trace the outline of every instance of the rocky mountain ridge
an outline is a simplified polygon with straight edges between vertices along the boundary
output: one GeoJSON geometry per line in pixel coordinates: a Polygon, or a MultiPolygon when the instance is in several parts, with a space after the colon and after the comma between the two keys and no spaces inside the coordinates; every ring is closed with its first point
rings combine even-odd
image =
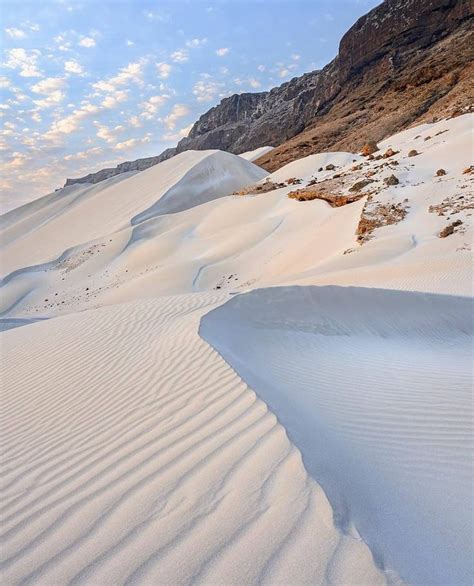
{"type": "Polygon", "coordinates": [[[142,170],[185,150],[222,149],[237,154],[266,145],[279,147],[259,158],[255,163],[271,171],[295,159],[317,152],[333,150],[357,151],[366,140],[379,140],[413,124],[465,111],[473,105],[473,48],[472,17],[474,13],[474,0],[387,0],[359,19],[342,38],[337,57],[323,69],[305,74],[267,92],[237,94],[226,98],[199,118],[186,138],[182,139],[175,148],[168,149],[158,156],[121,164],[114,169],[106,169],[79,179],[68,179],[67,185],[79,182],[96,182],[125,171],[142,170]]]}

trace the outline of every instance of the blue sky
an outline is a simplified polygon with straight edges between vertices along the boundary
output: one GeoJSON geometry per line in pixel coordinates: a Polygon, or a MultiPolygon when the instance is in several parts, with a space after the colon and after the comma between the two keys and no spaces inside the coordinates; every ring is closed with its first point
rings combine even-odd
{"type": "Polygon", "coordinates": [[[66,179],[139,157],[156,155],[179,140],[199,116],[226,96],[238,92],[267,90],[305,72],[322,67],[335,56],[340,38],[356,19],[378,4],[378,0],[209,0],[74,2],[59,0],[52,2],[2,2],[2,55],[0,73],[2,92],[2,133],[0,145],[3,160],[2,199],[19,203],[44,194],[62,185],[66,179]]]}

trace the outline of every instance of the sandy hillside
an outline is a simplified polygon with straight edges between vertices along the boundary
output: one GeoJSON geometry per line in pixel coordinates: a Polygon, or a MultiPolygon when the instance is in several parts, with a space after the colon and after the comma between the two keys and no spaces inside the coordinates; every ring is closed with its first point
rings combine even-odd
{"type": "Polygon", "coordinates": [[[0,216],[2,263],[3,450],[2,579],[5,584],[295,584],[470,583],[472,403],[471,213],[472,205],[471,114],[408,130],[379,144],[371,157],[349,153],[324,153],[296,161],[270,175],[250,162],[258,153],[237,156],[217,151],[186,152],[139,173],[124,174],[94,185],[73,185],[0,216]]]}

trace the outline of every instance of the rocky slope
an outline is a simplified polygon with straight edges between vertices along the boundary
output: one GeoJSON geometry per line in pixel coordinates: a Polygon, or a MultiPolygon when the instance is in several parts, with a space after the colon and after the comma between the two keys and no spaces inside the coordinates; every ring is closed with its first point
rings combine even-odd
{"type": "Polygon", "coordinates": [[[238,94],[227,98],[203,115],[193,126],[188,136],[180,141],[175,149],[168,149],[159,156],[123,164],[80,179],[68,180],[68,184],[79,182],[96,182],[124,171],[141,170],[185,150],[214,148],[239,153],[269,144],[279,147],[259,158],[256,163],[272,171],[293,160],[312,153],[330,150],[358,150],[368,139],[379,140],[413,124],[465,111],[474,103],[473,80],[473,48],[472,18],[474,11],[474,0],[387,0],[358,20],[341,39],[338,56],[322,70],[305,74],[267,92],[238,94]]]}
{"type": "Polygon", "coordinates": [[[163,161],[166,160],[175,154],[175,148],[167,149],[159,155],[155,157],[150,157],[122,163],[113,168],[106,168],[94,173],[91,173],[81,178],[67,179],[64,187],[79,183],[96,183],[122,173],[134,171],[142,171],[163,161]]]}

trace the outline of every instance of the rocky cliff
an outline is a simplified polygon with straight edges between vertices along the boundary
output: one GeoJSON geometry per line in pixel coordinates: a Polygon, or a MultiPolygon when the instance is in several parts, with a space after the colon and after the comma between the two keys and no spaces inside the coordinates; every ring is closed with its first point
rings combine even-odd
{"type": "Polygon", "coordinates": [[[410,125],[424,120],[452,114],[470,107],[474,101],[473,89],[473,47],[472,18],[474,11],[474,0],[386,0],[382,4],[360,18],[342,38],[337,57],[322,70],[304,74],[268,92],[237,94],[227,98],[203,115],[193,126],[188,136],[180,141],[175,149],[169,149],[157,157],[135,161],[79,179],[68,180],[68,184],[83,181],[95,182],[126,170],[140,170],[185,150],[219,148],[236,154],[266,145],[278,147],[255,162],[271,171],[294,159],[319,151],[336,150],[357,150],[368,139],[379,140],[410,125]]]}

